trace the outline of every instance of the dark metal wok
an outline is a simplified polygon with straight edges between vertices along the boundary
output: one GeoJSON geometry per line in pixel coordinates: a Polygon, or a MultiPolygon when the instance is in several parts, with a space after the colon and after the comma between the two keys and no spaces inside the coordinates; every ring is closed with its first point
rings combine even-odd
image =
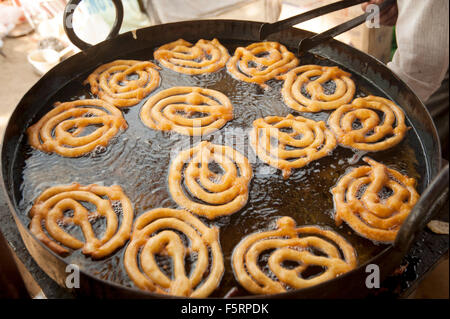
{"type": "MultiPolygon", "coordinates": [[[[5,133],[1,152],[2,168],[2,183],[11,212],[27,248],[40,267],[61,286],[65,286],[67,262],[44,245],[31,234],[19,216],[19,203],[21,196],[22,167],[20,164],[24,155],[19,151],[19,145],[24,138],[25,131],[37,114],[45,108],[51,96],[87,70],[91,70],[103,63],[117,59],[148,48],[150,50],[165,43],[181,38],[192,41],[202,38],[232,41],[258,41],[259,33],[262,23],[249,21],[219,20],[202,20],[158,25],[123,34],[88,48],[58,65],[41,78],[24,96],[16,108],[10,119],[5,133]]],[[[381,278],[384,278],[400,265],[401,259],[407,252],[417,233],[431,217],[441,203],[448,200],[448,166],[441,172],[441,153],[439,139],[431,117],[425,107],[408,86],[404,83],[383,64],[370,56],[335,40],[332,40],[315,48],[310,52],[343,66],[354,74],[361,76],[402,107],[419,141],[414,147],[419,161],[418,170],[423,180],[418,190],[423,196],[401,229],[395,243],[387,247],[371,260],[356,269],[337,278],[313,287],[270,296],[254,296],[262,298],[327,298],[362,297],[368,293],[365,282],[367,276],[366,269],[367,264],[379,265],[381,278]]],[[[74,289],[74,293],[83,296],[93,296],[103,298],[143,298],[168,297],[119,285],[110,281],[103,280],[81,269],[80,288],[74,289]]],[[[278,41],[292,48],[297,47],[299,40],[312,35],[312,33],[297,29],[291,28],[272,35],[269,39],[278,41]]]]}

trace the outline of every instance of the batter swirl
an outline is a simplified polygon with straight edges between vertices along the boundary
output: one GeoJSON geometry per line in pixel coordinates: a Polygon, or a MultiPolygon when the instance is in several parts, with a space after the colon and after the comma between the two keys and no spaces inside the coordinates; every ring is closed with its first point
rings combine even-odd
{"type": "Polygon", "coordinates": [[[352,148],[371,152],[385,150],[394,146],[402,141],[408,129],[405,123],[405,117],[403,112],[396,104],[389,100],[381,97],[371,96],[356,99],[350,104],[344,105],[335,110],[330,116],[328,120],[328,124],[330,128],[336,136],[339,144],[352,148]]]}
{"type": "Polygon", "coordinates": [[[284,101],[289,107],[299,112],[319,112],[325,110],[330,110],[335,109],[344,104],[348,103],[352,100],[355,93],[355,85],[349,73],[345,72],[337,67],[329,67],[317,65],[304,65],[291,70],[283,77],[285,81],[282,89],[282,93],[284,101]],[[328,93],[324,88],[325,85],[330,86],[328,93]],[[334,90],[332,91],[332,85],[334,85],[334,90]]]}
{"type": "Polygon", "coordinates": [[[221,128],[229,121],[233,118],[233,107],[229,99],[225,95],[218,91],[199,87],[173,87],[168,89],[161,91],[149,98],[142,108],[140,114],[141,119],[145,125],[153,129],[165,131],[174,131],[180,134],[193,136],[209,134],[221,128]]]}
{"type": "Polygon", "coordinates": [[[230,73],[239,80],[258,84],[264,88],[269,88],[265,82],[275,78],[279,79],[281,75],[285,73],[299,64],[299,61],[292,52],[288,51],[286,47],[277,42],[260,42],[258,43],[253,43],[246,47],[238,47],[233,56],[227,63],[227,68],[230,73]]]}
{"type": "Polygon", "coordinates": [[[284,178],[289,178],[293,168],[300,168],[315,160],[328,155],[336,146],[336,140],[331,131],[327,129],[324,122],[317,122],[300,116],[296,117],[290,114],[286,117],[272,116],[257,119],[253,123],[253,129],[250,136],[251,144],[256,153],[261,160],[276,168],[282,170],[284,178]],[[283,130],[289,130],[288,132],[283,130]]]}
{"type": "Polygon", "coordinates": [[[200,39],[195,45],[180,38],[179,40],[163,45],[154,52],[154,58],[160,62],[164,66],[176,72],[194,75],[197,74],[211,73],[219,70],[223,68],[230,57],[226,47],[225,49],[216,38],[211,41],[200,39]]]}

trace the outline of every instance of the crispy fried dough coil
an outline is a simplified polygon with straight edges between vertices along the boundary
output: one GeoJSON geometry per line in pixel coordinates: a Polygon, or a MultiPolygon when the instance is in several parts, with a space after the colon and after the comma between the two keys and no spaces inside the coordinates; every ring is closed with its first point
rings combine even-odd
{"type": "Polygon", "coordinates": [[[335,221],[338,226],[344,221],[359,235],[377,242],[393,242],[400,227],[409,214],[419,198],[419,195],[415,189],[416,181],[414,178],[409,178],[395,170],[387,168],[386,166],[366,157],[363,160],[371,166],[362,166],[355,168],[347,174],[343,176],[332,190],[335,209],[335,221]],[[387,194],[382,194],[387,191],[387,194]]]}
{"type": "Polygon", "coordinates": [[[42,117],[38,122],[28,128],[27,131],[29,144],[35,148],[48,153],[55,153],[67,157],[78,157],[86,154],[92,151],[99,146],[106,147],[110,141],[119,131],[127,128],[127,124],[120,110],[104,101],[96,99],[88,99],[56,104],[55,108],[42,117]],[[96,129],[85,134],[91,127],[96,129]]]}
{"type": "Polygon", "coordinates": [[[137,104],[159,86],[160,82],[159,67],[148,61],[126,60],[117,60],[100,66],[86,79],[85,84],[89,84],[92,93],[100,98],[117,107],[129,107],[137,104]],[[138,78],[131,79],[133,76],[138,78]]]}
{"type": "Polygon", "coordinates": [[[245,289],[254,294],[271,294],[287,292],[287,288],[300,289],[310,287],[334,278],[357,267],[356,252],[352,246],[342,237],[333,231],[320,228],[316,226],[304,226],[296,228],[295,221],[289,217],[282,217],[277,222],[277,230],[253,233],[246,237],[235,247],[232,257],[232,264],[234,273],[237,280],[245,289]],[[301,275],[309,268],[318,266],[323,268],[324,272],[305,278],[301,275]],[[271,253],[269,257],[264,259],[268,269],[273,276],[269,275],[267,271],[263,271],[260,264],[261,256],[267,252],[271,253]],[[298,264],[292,268],[287,268],[283,262],[294,262],[298,264]]]}
{"type": "Polygon", "coordinates": [[[282,90],[282,95],[285,103],[291,108],[299,112],[319,112],[325,110],[330,110],[335,109],[344,104],[351,102],[355,93],[355,85],[349,73],[345,72],[337,67],[330,67],[315,65],[304,65],[291,70],[282,77],[285,79],[282,90]],[[335,84],[334,92],[328,94],[323,86],[331,82],[335,84]]]}
{"type": "Polygon", "coordinates": [[[125,251],[124,260],[125,269],[132,280],[139,288],[157,293],[177,296],[203,298],[207,297],[220,283],[224,270],[223,256],[219,242],[219,232],[217,228],[209,228],[197,218],[187,211],[164,208],[159,208],[147,212],[137,218],[135,223],[131,240],[125,251]],[[159,255],[171,258],[172,278],[168,277],[161,269],[155,257],[159,255]],[[189,274],[186,274],[185,258],[196,254],[196,259],[189,274]],[[190,245],[187,247],[180,233],[188,239],[190,245]]]}
{"type": "Polygon", "coordinates": [[[30,231],[42,242],[55,252],[61,255],[67,255],[70,251],[66,247],[74,250],[82,249],[83,254],[88,255],[95,259],[106,257],[111,254],[117,249],[123,246],[130,236],[133,218],[133,209],[130,201],[118,185],[107,187],[94,184],[83,186],[76,183],[69,185],[52,187],[44,191],[35,201],[30,211],[30,231]],[[96,238],[91,222],[100,217],[106,217],[106,228],[101,238],[96,238]],[[73,236],[63,229],[63,225],[71,226],[75,225],[81,228],[84,238],[84,242],[73,236]],[[112,206],[120,207],[122,218],[119,227],[119,216],[112,206]],[[82,203],[88,203],[94,206],[96,210],[90,210],[82,203]],[[72,211],[72,217],[64,215],[68,211],[72,211]]]}
{"type": "Polygon", "coordinates": [[[328,124],[330,128],[336,136],[339,144],[352,148],[371,152],[385,150],[394,146],[402,141],[408,129],[405,123],[405,116],[401,108],[391,101],[382,97],[368,96],[367,97],[354,99],[351,104],[344,105],[335,110],[330,116],[328,120],[328,124]]]}
{"type": "Polygon", "coordinates": [[[277,42],[258,42],[245,47],[238,47],[233,55],[227,64],[227,68],[230,73],[239,80],[258,84],[264,88],[269,87],[264,83],[272,79],[278,78],[282,75],[298,65],[299,61],[292,52],[288,51],[286,47],[277,42]]]}
{"type": "Polygon", "coordinates": [[[193,136],[204,135],[214,132],[222,127],[233,118],[233,107],[229,99],[222,93],[218,91],[199,87],[173,87],[168,89],[161,91],[149,98],[143,106],[140,113],[140,117],[144,124],[153,129],[165,131],[174,131],[180,134],[193,136]]]}
{"type": "Polygon", "coordinates": [[[176,72],[194,75],[196,74],[211,73],[219,70],[223,68],[230,57],[226,48],[216,39],[210,40],[212,41],[201,39],[195,45],[180,38],[179,40],[163,45],[154,52],[154,58],[160,62],[164,66],[176,72]]]}
{"type": "Polygon", "coordinates": [[[250,136],[251,145],[260,159],[272,166],[282,170],[284,178],[289,178],[293,168],[300,168],[313,161],[328,155],[336,146],[336,140],[331,131],[327,129],[324,122],[317,122],[300,116],[296,117],[290,114],[286,117],[272,116],[257,119],[253,123],[253,129],[250,136]],[[282,131],[286,129],[290,130],[290,132],[282,131]],[[276,146],[272,143],[276,140],[276,146]]]}
{"type": "Polygon", "coordinates": [[[252,176],[252,169],[247,158],[229,146],[212,144],[206,141],[203,141],[193,148],[180,152],[173,161],[170,166],[169,173],[169,190],[172,197],[177,204],[196,214],[212,219],[222,216],[232,214],[244,207],[248,199],[248,186],[252,176]],[[219,165],[224,174],[216,173],[209,168],[210,163],[215,163],[219,165]],[[196,201],[192,200],[185,192],[189,193],[196,201]]]}

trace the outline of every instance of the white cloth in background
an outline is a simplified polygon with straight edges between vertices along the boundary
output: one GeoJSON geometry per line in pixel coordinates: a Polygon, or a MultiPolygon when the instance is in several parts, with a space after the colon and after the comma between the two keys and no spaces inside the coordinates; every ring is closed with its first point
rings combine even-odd
{"type": "Polygon", "coordinates": [[[231,6],[244,2],[248,2],[248,0],[222,0],[218,1],[204,0],[150,0],[152,7],[150,10],[155,10],[162,23],[167,23],[185,20],[190,20],[204,16],[206,14],[231,6]]]}
{"type": "Polygon", "coordinates": [[[424,102],[439,88],[441,83],[445,76],[449,66],[449,0],[397,0],[398,8],[398,19],[396,25],[396,36],[398,48],[394,55],[393,59],[388,65],[398,76],[404,80],[424,102]]]}
{"type": "MultiPolygon", "coordinates": [[[[109,0],[83,0],[74,12],[73,21],[73,26],[77,35],[83,40],[89,43],[94,44],[104,40],[107,37],[114,22],[116,13],[113,3],[109,0]]],[[[124,11],[124,17],[120,32],[121,33],[140,28],[145,27],[150,25],[150,19],[141,11],[137,0],[122,0],[124,11]]]]}

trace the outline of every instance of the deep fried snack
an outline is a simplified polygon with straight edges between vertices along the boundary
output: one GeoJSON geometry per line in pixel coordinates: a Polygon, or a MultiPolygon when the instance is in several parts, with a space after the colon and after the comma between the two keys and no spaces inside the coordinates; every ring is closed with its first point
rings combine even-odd
{"type": "Polygon", "coordinates": [[[343,176],[332,190],[335,209],[335,221],[338,226],[344,221],[359,235],[377,242],[393,242],[400,227],[420,197],[415,188],[416,180],[408,177],[369,158],[366,157],[362,159],[371,166],[362,166],[355,168],[347,174],[343,176]]]}
{"type": "Polygon", "coordinates": [[[252,177],[252,169],[247,158],[229,146],[211,144],[210,142],[204,141],[193,148],[183,151],[178,154],[171,164],[169,172],[169,190],[174,201],[179,205],[196,214],[212,219],[222,216],[232,214],[240,210],[247,203],[248,197],[248,185],[252,177]],[[223,174],[217,173],[210,169],[209,164],[218,164],[223,174]],[[185,190],[191,197],[197,199],[194,201],[185,194],[185,190]]]}
{"type": "Polygon", "coordinates": [[[27,131],[29,144],[35,148],[48,153],[56,153],[66,157],[78,157],[86,154],[92,151],[99,146],[106,147],[111,139],[117,134],[119,130],[125,130],[128,126],[120,110],[104,101],[96,99],[89,99],[55,104],[55,108],[49,112],[36,123],[28,128],[27,131]],[[86,131],[90,129],[88,134],[82,134],[86,131]]]}
{"type": "Polygon", "coordinates": [[[277,230],[254,233],[246,237],[235,247],[232,257],[232,264],[235,276],[238,281],[245,289],[254,294],[271,294],[287,292],[287,288],[300,289],[310,287],[334,278],[355,268],[357,264],[356,251],[345,239],[333,231],[320,228],[316,226],[304,226],[296,228],[295,221],[289,217],[282,217],[277,222],[277,230]],[[310,267],[322,267],[324,272],[303,278],[302,274],[310,267]],[[261,256],[270,250],[270,256],[266,259],[268,268],[273,276],[262,270],[260,264],[261,256]],[[283,262],[296,262],[295,268],[287,268],[283,262]]]}
{"type": "Polygon", "coordinates": [[[230,56],[226,48],[216,39],[210,40],[212,41],[201,39],[195,45],[180,38],[179,40],[163,45],[154,52],[154,58],[160,62],[164,66],[176,72],[194,75],[196,74],[211,73],[219,70],[223,68],[230,57],[230,56]]]}
{"type": "Polygon", "coordinates": [[[135,105],[148,95],[159,86],[160,82],[159,67],[148,61],[126,60],[117,60],[100,66],[88,77],[84,83],[90,85],[91,92],[100,98],[112,104],[117,107],[127,107],[135,105]],[[138,78],[131,79],[133,76],[138,78]]]}
{"type": "Polygon", "coordinates": [[[31,232],[41,241],[56,253],[64,256],[70,252],[66,247],[76,250],[81,248],[84,255],[88,255],[95,259],[106,257],[111,254],[117,249],[123,246],[130,236],[133,218],[133,209],[130,201],[118,185],[107,187],[94,184],[83,186],[76,183],[69,185],[52,187],[44,191],[35,201],[30,211],[31,222],[29,227],[31,232]],[[102,237],[98,239],[94,232],[91,222],[100,217],[106,218],[106,228],[102,237]],[[79,226],[82,230],[85,241],[81,241],[67,232],[63,226],[79,226]],[[119,217],[113,207],[120,210],[122,216],[119,228],[119,217]],[[87,209],[83,202],[95,206],[95,210],[87,209]],[[72,217],[66,214],[71,211],[72,217]]]}
{"type": "Polygon", "coordinates": [[[326,128],[325,122],[318,122],[300,116],[296,117],[290,114],[286,117],[272,116],[257,119],[253,123],[253,129],[250,135],[251,144],[256,153],[261,160],[272,166],[282,170],[284,178],[289,178],[292,168],[300,168],[315,160],[328,155],[336,146],[336,140],[332,132],[326,128]],[[285,132],[286,128],[290,132],[285,132]],[[273,144],[276,140],[276,145],[273,144]]]}
{"type": "Polygon", "coordinates": [[[219,91],[197,87],[174,87],[161,91],[149,98],[143,106],[140,113],[141,119],[145,125],[153,129],[165,131],[173,130],[180,134],[193,136],[209,134],[221,128],[229,121],[233,118],[233,107],[228,97],[219,91]]]}
{"type": "Polygon", "coordinates": [[[277,42],[258,42],[245,47],[238,47],[233,56],[227,63],[227,69],[233,76],[242,81],[258,84],[264,88],[268,88],[265,82],[274,78],[280,79],[280,75],[285,73],[299,64],[299,61],[292,52],[288,51],[286,47],[277,42]]]}
{"type": "Polygon", "coordinates": [[[404,137],[408,129],[405,123],[405,116],[401,108],[391,101],[382,97],[368,96],[367,97],[354,99],[351,104],[344,105],[335,110],[330,116],[328,120],[328,124],[330,128],[336,136],[339,144],[352,148],[371,152],[385,150],[394,146],[400,142],[404,137]],[[382,117],[377,113],[383,113],[382,117]]]}
{"type": "Polygon", "coordinates": [[[329,67],[317,65],[304,65],[291,70],[283,76],[284,80],[282,91],[284,102],[291,108],[300,112],[319,112],[325,110],[330,110],[335,109],[344,104],[351,102],[355,93],[355,85],[350,74],[336,67],[329,67]],[[327,92],[324,86],[330,83],[334,83],[334,92],[327,92]]]}
{"type": "Polygon", "coordinates": [[[187,297],[205,298],[219,286],[224,270],[223,256],[219,242],[219,231],[216,227],[209,228],[197,218],[187,211],[164,208],[159,208],[147,212],[137,218],[134,226],[131,240],[125,251],[124,260],[125,269],[135,285],[142,289],[162,294],[187,297]],[[172,266],[164,272],[156,257],[170,258],[172,266]],[[187,275],[185,261],[187,257],[191,259],[192,268],[187,275]],[[167,270],[172,271],[172,277],[166,276],[167,270]],[[189,242],[190,246],[186,247],[184,236],[189,242]],[[196,256],[195,263],[192,259],[196,256]]]}

